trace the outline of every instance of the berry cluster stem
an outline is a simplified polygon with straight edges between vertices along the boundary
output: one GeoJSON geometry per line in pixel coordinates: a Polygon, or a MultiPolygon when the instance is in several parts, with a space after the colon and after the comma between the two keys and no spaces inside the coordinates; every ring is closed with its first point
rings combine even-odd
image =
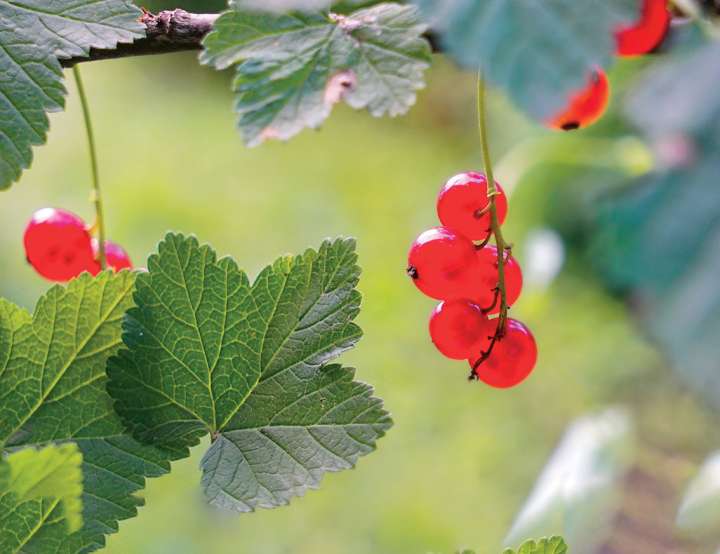
{"type": "Polygon", "coordinates": [[[487,186],[491,224],[491,233],[496,243],[498,255],[498,286],[500,309],[496,334],[494,340],[501,337],[504,332],[508,309],[505,281],[505,252],[507,248],[497,216],[496,197],[499,193],[497,189],[494,177],[488,137],[486,98],[486,87],[481,71],[478,75],[477,106],[478,128],[480,136],[484,170],[487,180],[487,186]]]}
{"type": "Polygon", "coordinates": [[[98,236],[98,256],[100,265],[103,271],[106,267],[105,244],[105,233],[102,198],[99,177],[99,173],[96,147],[89,106],[83,83],[78,66],[73,66],[73,72],[83,113],[88,143],[91,166],[92,180],[92,193],[91,197],[95,208],[96,215],[94,227],[96,228],[98,236]]]}

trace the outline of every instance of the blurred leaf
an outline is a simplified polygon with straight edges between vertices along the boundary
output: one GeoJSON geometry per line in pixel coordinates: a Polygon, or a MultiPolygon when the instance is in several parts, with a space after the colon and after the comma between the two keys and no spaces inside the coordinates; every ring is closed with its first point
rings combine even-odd
{"type": "Polygon", "coordinates": [[[30,448],[13,453],[0,463],[5,469],[0,471],[0,493],[0,508],[3,515],[0,521],[0,546],[3,552],[15,551],[23,544],[29,542],[34,534],[41,532],[40,528],[45,522],[41,521],[39,526],[18,526],[16,521],[23,511],[23,504],[29,500],[43,499],[52,500],[53,510],[56,505],[61,513],[60,519],[65,521],[69,534],[78,531],[82,525],[82,455],[75,444],[70,443],[57,446],[49,446],[39,450],[30,448]],[[24,530],[28,531],[27,535],[17,534],[24,530]]]}
{"type": "Polygon", "coordinates": [[[236,109],[240,116],[239,125],[247,144],[256,145],[268,139],[289,139],[306,127],[318,127],[329,115],[334,105],[342,99],[355,109],[367,108],[374,117],[404,114],[415,101],[416,91],[424,86],[422,75],[429,64],[430,46],[422,36],[425,26],[419,22],[415,7],[386,3],[345,16],[316,12],[285,15],[242,11],[237,0],[230,3],[232,9],[220,17],[213,32],[206,37],[201,61],[218,69],[238,64],[235,85],[237,96],[236,109]]]}
{"type": "Polygon", "coordinates": [[[614,60],[615,41],[613,32],[619,23],[636,20],[638,8],[637,0],[593,0],[589,3],[575,0],[545,0],[541,2],[521,0],[415,0],[430,20],[433,28],[440,32],[441,39],[449,54],[461,64],[474,70],[479,67],[490,82],[504,89],[521,108],[538,119],[545,120],[561,109],[572,91],[583,87],[595,66],[608,67],[614,60]]]}
{"type": "Polygon", "coordinates": [[[0,189],[9,187],[32,162],[31,146],[45,143],[49,124],[46,112],[61,110],[64,106],[65,90],[62,81],[62,69],[57,59],[88,55],[90,48],[113,48],[120,42],[129,42],[143,35],[143,28],[138,21],[140,11],[127,0],[58,0],[50,2],[28,0],[21,1],[0,2],[0,73],[3,77],[0,81],[0,189]]]}
{"type": "MultiPolygon", "coordinates": [[[[159,476],[169,471],[169,460],[182,454],[141,445],[127,435],[113,408],[112,401],[106,391],[105,363],[121,346],[121,322],[127,308],[132,305],[132,292],[135,275],[129,272],[114,274],[105,272],[94,278],[85,273],[65,287],[55,286],[38,302],[34,316],[0,298],[0,443],[13,448],[56,442],[73,441],[82,453],[84,482],[83,501],[84,529],[69,536],[62,525],[45,526],[27,545],[28,551],[45,551],[51,547],[58,552],[91,551],[104,545],[104,535],[116,531],[119,520],[133,517],[142,501],[133,494],[143,488],[145,477],[159,476]]],[[[23,503],[23,520],[40,521],[50,516],[46,501],[36,500],[23,503]]]]}
{"type": "Polygon", "coordinates": [[[677,514],[677,523],[680,528],[691,531],[705,530],[717,528],[720,517],[720,452],[714,452],[704,461],[698,473],[692,480],[686,490],[677,514]]]}
{"type": "Polygon", "coordinates": [[[627,466],[629,447],[631,443],[631,425],[628,415],[617,409],[611,409],[597,415],[586,417],[575,422],[569,428],[539,477],[532,492],[514,522],[504,542],[508,544],[518,543],[528,536],[562,534],[571,547],[589,552],[596,541],[602,538],[603,527],[607,524],[612,511],[618,482],[623,476],[627,466]]]}
{"type": "Polygon", "coordinates": [[[568,550],[567,546],[562,537],[555,536],[553,537],[539,539],[537,542],[533,540],[529,540],[522,544],[517,551],[509,548],[505,550],[503,554],[567,554],[568,550]]]}
{"type": "Polygon", "coordinates": [[[632,292],[640,319],[650,336],[658,342],[671,360],[680,377],[716,407],[720,407],[720,375],[717,370],[720,357],[720,297],[716,278],[720,270],[720,198],[716,178],[720,170],[720,101],[714,93],[720,80],[720,49],[713,43],[678,61],[662,65],[650,74],[630,99],[628,114],[653,138],[662,168],[637,180],[627,189],[613,195],[598,204],[597,230],[594,242],[593,257],[605,280],[611,287],[632,292]]]}
{"type": "Polygon", "coordinates": [[[716,93],[720,77],[720,42],[713,42],[703,47],[695,49],[690,55],[662,64],[653,71],[649,75],[629,98],[627,109],[628,116],[647,133],[654,136],[695,133],[704,133],[711,128],[715,131],[719,131],[720,99],[716,93]]]}
{"type": "Polygon", "coordinates": [[[360,295],[355,289],[359,273],[353,240],[326,241],[317,252],[309,250],[301,256],[281,258],[261,272],[253,286],[231,258],[216,259],[215,252],[191,238],[169,234],[148,262],[149,273],[139,275],[135,297],[138,307],[129,311],[123,338],[129,349],[109,363],[109,391],[117,399],[116,408],[139,438],[184,447],[195,444],[203,433],[211,433],[214,442],[203,462],[203,483],[210,503],[239,511],[285,504],[290,498],[316,486],[323,473],[352,467],[357,458],[374,450],[376,441],[392,423],[368,386],[352,381],[353,371],[325,364],[356,344],[362,332],[352,321],[359,311],[360,295]]]}

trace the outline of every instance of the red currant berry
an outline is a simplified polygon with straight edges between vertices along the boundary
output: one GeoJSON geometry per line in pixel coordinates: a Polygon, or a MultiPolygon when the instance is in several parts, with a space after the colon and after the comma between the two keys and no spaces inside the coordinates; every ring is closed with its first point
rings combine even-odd
{"type": "Polygon", "coordinates": [[[537,360],[537,346],[533,335],[525,325],[515,319],[508,319],[504,335],[496,341],[488,358],[476,367],[479,357],[472,358],[468,361],[474,369],[475,374],[481,381],[495,388],[508,388],[518,385],[528,377],[535,367],[537,360]]]}
{"type": "Polygon", "coordinates": [[[597,68],[591,75],[586,87],[578,91],[571,96],[568,106],[546,122],[549,127],[568,131],[588,126],[598,120],[606,110],[610,93],[609,82],[605,73],[597,68]]]}
{"type": "Polygon", "coordinates": [[[479,277],[478,264],[475,247],[471,241],[443,227],[436,227],[422,233],[411,246],[408,257],[408,267],[407,272],[421,292],[435,299],[449,300],[469,297],[473,289],[477,287],[477,281],[479,277]]]}
{"type": "MultiPolygon", "coordinates": [[[[495,290],[498,285],[499,278],[498,267],[498,254],[497,247],[493,245],[489,245],[477,251],[477,257],[480,263],[482,277],[480,283],[481,289],[472,297],[484,302],[481,307],[485,309],[489,308],[495,298],[495,290]]],[[[504,276],[507,306],[512,306],[518,299],[521,293],[523,284],[523,278],[520,265],[512,255],[506,253],[504,261],[504,276]]],[[[500,301],[499,296],[493,308],[489,310],[488,314],[498,314],[500,310],[500,301]]]]}
{"type": "Polygon", "coordinates": [[[671,14],[668,8],[667,0],[643,0],[640,19],[632,24],[620,26],[616,31],[615,35],[617,44],[616,51],[619,56],[636,56],[648,53],[660,45],[667,33],[671,20],[671,14]]]}
{"type": "MultiPolygon", "coordinates": [[[[110,241],[105,241],[105,255],[107,267],[113,269],[117,272],[123,269],[132,269],[133,267],[128,254],[122,247],[117,244],[110,241]]],[[[96,261],[99,257],[98,246],[98,241],[93,238],[92,245],[93,251],[96,261]]],[[[94,274],[99,273],[100,269],[99,262],[97,265],[97,270],[94,274]]]]}
{"type": "Polygon", "coordinates": [[[448,358],[460,360],[467,359],[473,354],[488,347],[493,331],[492,324],[477,305],[465,300],[455,300],[440,303],[432,313],[429,324],[430,335],[433,343],[442,354],[448,358]]]}
{"type": "MultiPolygon", "coordinates": [[[[437,202],[437,211],[439,219],[444,226],[471,240],[482,241],[488,237],[491,231],[491,217],[488,210],[487,179],[484,174],[473,172],[458,174],[451,178],[440,191],[437,202]]],[[[496,183],[496,187],[499,193],[496,197],[495,203],[498,220],[501,225],[506,218],[508,207],[506,195],[500,185],[496,183]]]]}
{"type": "Polygon", "coordinates": [[[83,220],[78,216],[68,211],[50,208],[45,208],[34,213],[25,230],[24,237],[24,244],[27,260],[42,277],[52,281],[64,282],[76,277],[85,271],[91,271],[94,263],[90,234],[83,220]]]}

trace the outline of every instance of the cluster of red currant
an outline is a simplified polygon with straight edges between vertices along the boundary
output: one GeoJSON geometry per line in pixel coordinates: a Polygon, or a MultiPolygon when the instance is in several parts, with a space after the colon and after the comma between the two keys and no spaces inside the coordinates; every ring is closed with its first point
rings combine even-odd
{"type": "MultiPolygon", "coordinates": [[[[621,57],[632,57],[646,54],[658,47],[665,37],[670,26],[671,18],[667,0],[643,0],[640,19],[632,24],[620,26],[615,32],[616,46],[616,54],[621,57]]],[[[587,126],[598,120],[606,109],[610,94],[609,82],[605,73],[599,68],[593,71],[585,87],[570,96],[567,106],[546,122],[549,127],[564,130],[572,130],[587,126]]]]}
{"type": "MultiPolygon", "coordinates": [[[[501,297],[498,248],[488,243],[492,235],[487,178],[484,174],[469,172],[452,177],[440,191],[437,203],[437,213],[442,225],[423,232],[413,243],[409,252],[407,272],[419,290],[428,296],[442,301],[432,313],[429,326],[432,341],[441,353],[451,359],[468,360],[472,369],[471,377],[498,388],[507,388],[519,384],[533,371],[537,358],[537,347],[532,334],[521,322],[506,318],[501,312],[501,297]]],[[[520,295],[523,281],[521,268],[507,249],[503,254],[503,276],[506,305],[513,305],[520,295]]],[[[495,207],[498,224],[503,224],[508,210],[507,199],[500,185],[496,184],[495,207]]]]}
{"type": "MultiPolygon", "coordinates": [[[[80,217],[68,211],[51,208],[44,208],[34,213],[25,230],[24,237],[24,246],[27,260],[41,276],[51,281],[66,282],[86,271],[96,276],[101,270],[99,259],[99,241],[92,237],[92,227],[87,225],[80,217]]],[[[132,265],[128,255],[122,247],[110,241],[105,241],[105,257],[107,266],[117,271],[124,269],[131,269],[132,265]]]]}

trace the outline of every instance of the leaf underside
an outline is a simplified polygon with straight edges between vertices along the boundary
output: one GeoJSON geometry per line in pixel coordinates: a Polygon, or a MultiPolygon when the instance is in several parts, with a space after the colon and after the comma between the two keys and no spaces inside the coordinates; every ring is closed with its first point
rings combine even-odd
{"type": "Polygon", "coordinates": [[[181,449],[196,444],[201,436],[210,432],[214,441],[203,461],[203,485],[210,503],[238,511],[279,506],[317,485],[323,473],[352,467],[359,457],[375,449],[375,442],[391,425],[390,418],[367,385],[353,381],[353,370],[326,364],[356,344],[362,333],[352,321],[359,311],[360,296],[355,287],[359,277],[354,240],[336,240],[296,257],[283,257],[262,271],[253,284],[230,258],[218,259],[210,248],[182,235],[169,234],[148,262],[149,272],[138,276],[135,298],[137,306],[129,311],[123,338],[127,348],[109,362],[109,392],[116,400],[116,409],[138,439],[181,449]]]}
{"type": "Polygon", "coordinates": [[[429,66],[430,46],[422,36],[426,26],[420,23],[415,7],[389,3],[381,4],[346,15],[338,15],[319,12],[281,14],[244,11],[239,1],[230,1],[230,9],[220,17],[211,33],[205,39],[201,62],[221,70],[237,64],[234,88],[237,94],[236,108],[242,133],[248,145],[256,145],[268,139],[288,139],[307,127],[317,128],[329,115],[335,103],[343,100],[355,109],[367,108],[373,116],[404,114],[414,103],[417,90],[423,87],[423,72],[429,66]]]}
{"type": "Polygon", "coordinates": [[[144,35],[144,28],[138,21],[140,11],[127,0],[55,0],[51,2],[40,0],[0,0],[0,189],[9,187],[32,162],[32,146],[44,144],[49,126],[47,112],[63,110],[65,91],[59,59],[88,55],[90,48],[113,48],[119,43],[126,43],[144,35]]]}
{"type": "Polygon", "coordinates": [[[636,20],[638,13],[638,0],[544,0],[540,1],[518,0],[413,0],[419,5],[434,29],[439,31],[442,43],[450,56],[463,65],[473,70],[480,68],[485,78],[491,83],[503,89],[517,105],[533,117],[542,120],[550,119],[565,105],[572,91],[583,88],[594,66],[607,67],[612,63],[615,46],[614,31],[618,24],[636,20]]]}

